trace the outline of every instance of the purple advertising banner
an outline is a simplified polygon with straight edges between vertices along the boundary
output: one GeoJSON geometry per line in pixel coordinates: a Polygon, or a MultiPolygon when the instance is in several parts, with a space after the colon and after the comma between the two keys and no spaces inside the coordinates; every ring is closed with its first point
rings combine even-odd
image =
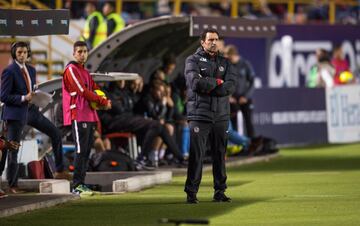
{"type": "Polygon", "coordinates": [[[325,89],[292,88],[270,89],[257,89],[254,94],[254,112],[253,117],[256,134],[273,138],[280,144],[320,144],[327,143],[327,120],[325,94],[325,89]]]}
{"type": "Polygon", "coordinates": [[[225,39],[226,44],[233,44],[237,46],[241,55],[252,63],[258,78],[258,87],[268,87],[272,88],[291,87],[304,87],[306,79],[311,67],[316,63],[315,50],[319,47],[331,52],[334,46],[341,44],[345,56],[349,63],[353,73],[358,74],[360,62],[360,27],[352,25],[277,25],[277,36],[273,39],[269,39],[229,38],[225,39]]]}

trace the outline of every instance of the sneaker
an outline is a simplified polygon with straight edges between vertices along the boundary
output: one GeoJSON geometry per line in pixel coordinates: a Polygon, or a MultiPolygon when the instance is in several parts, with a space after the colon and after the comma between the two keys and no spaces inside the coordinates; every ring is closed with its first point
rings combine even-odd
{"type": "Polygon", "coordinates": [[[0,199],[8,197],[8,196],[1,188],[0,191],[0,199]]]}
{"type": "Polygon", "coordinates": [[[73,189],[72,193],[75,194],[82,196],[92,196],[94,195],[94,191],[90,189],[86,186],[82,184],[79,185],[73,189]]]}
{"type": "Polygon", "coordinates": [[[147,162],[149,161],[143,160],[139,160],[135,161],[135,166],[137,170],[137,171],[141,171],[143,170],[147,171],[151,171],[155,170],[155,167],[152,166],[151,163],[147,162]]]}
{"type": "Polygon", "coordinates": [[[55,172],[54,177],[54,179],[63,179],[71,181],[72,180],[72,176],[69,172],[65,171],[61,171],[63,172],[55,172]]]}
{"type": "Polygon", "coordinates": [[[198,204],[199,202],[199,201],[196,196],[196,194],[192,193],[187,193],[187,198],[186,203],[191,204],[198,204]]]}
{"type": "Polygon", "coordinates": [[[231,198],[226,196],[224,193],[224,191],[216,191],[213,197],[213,202],[231,202],[231,198]]]}

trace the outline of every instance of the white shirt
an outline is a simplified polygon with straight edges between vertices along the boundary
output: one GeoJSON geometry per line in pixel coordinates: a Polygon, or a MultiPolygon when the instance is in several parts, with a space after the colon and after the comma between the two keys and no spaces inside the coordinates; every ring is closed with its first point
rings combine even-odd
{"type": "MultiPolygon", "coordinates": [[[[20,67],[21,70],[24,69],[26,75],[29,82],[30,88],[30,92],[32,92],[32,88],[31,79],[28,71],[26,66],[24,65],[26,64],[22,64],[20,63],[16,60],[15,59],[16,64],[20,67]]],[[[23,102],[25,101],[25,97],[24,95],[21,97],[21,101],[23,102]]]]}

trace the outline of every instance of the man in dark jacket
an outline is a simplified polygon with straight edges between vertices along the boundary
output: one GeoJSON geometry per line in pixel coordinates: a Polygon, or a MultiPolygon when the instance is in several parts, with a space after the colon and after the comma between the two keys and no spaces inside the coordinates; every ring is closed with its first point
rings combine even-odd
{"type": "Polygon", "coordinates": [[[186,59],[185,72],[188,99],[187,108],[187,116],[190,128],[190,151],[187,178],[185,186],[185,191],[187,194],[187,203],[199,203],[196,196],[201,181],[202,173],[202,161],[208,146],[211,147],[213,162],[214,187],[215,191],[213,200],[217,202],[228,202],[232,200],[224,194],[226,187],[225,154],[227,143],[227,132],[230,113],[229,96],[234,90],[235,81],[232,67],[228,60],[218,54],[217,43],[219,39],[219,35],[217,31],[213,29],[208,29],[203,32],[200,40],[201,46],[195,53],[186,59]],[[210,141],[210,145],[206,144],[210,141]]]}
{"type": "MultiPolygon", "coordinates": [[[[233,99],[231,107],[233,112],[238,112],[236,111],[241,110],[244,120],[246,132],[246,135],[251,138],[255,138],[255,133],[253,124],[252,119],[252,115],[253,107],[252,96],[254,89],[255,72],[250,62],[240,56],[235,46],[231,45],[226,47],[226,54],[230,62],[233,64],[236,75],[236,87],[235,91],[232,95],[233,99]]],[[[236,125],[236,114],[233,115],[235,116],[231,121],[236,125]]]]}
{"type": "MultiPolygon", "coordinates": [[[[27,120],[29,104],[31,102],[33,94],[33,85],[35,85],[35,81],[36,69],[26,63],[30,53],[30,49],[27,43],[23,42],[16,42],[11,47],[11,54],[14,62],[2,71],[1,82],[1,87],[0,98],[4,105],[2,114],[2,118],[6,123],[7,132],[6,136],[7,140],[19,143],[21,139],[22,132],[27,120]]],[[[7,177],[9,188],[9,192],[14,194],[23,192],[17,188],[18,176],[18,150],[14,151],[4,150],[3,153],[0,164],[0,176],[1,176],[5,166],[6,157],[8,158],[7,177]]]]}

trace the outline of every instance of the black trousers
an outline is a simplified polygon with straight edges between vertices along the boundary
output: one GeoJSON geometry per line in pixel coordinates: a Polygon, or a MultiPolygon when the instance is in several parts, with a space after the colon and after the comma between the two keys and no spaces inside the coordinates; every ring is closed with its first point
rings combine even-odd
{"type": "Polygon", "coordinates": [[[38,108],[32,105],[29,109],[28,118],[28,124],[51,138],[53,152],[54,152],[55,161],[56,167],[56,172],[60,172],[64,170],[63,158],[62,147],[62,139],[60,130],[47,118],[38,110],[38,108]]]}
{"type": "Polygon", "coordinates": [[[240,105],[240,109],[243,115],[245,125],[246,135],[251,138],[253,138],[255,137],[255,133],[252,119],[253,107],[252,99],[248,99],[248,102],[245,104],[240,105]]]}
{"type": "MultiPolygon", "coordinates": [[[[10,187],[15,187],[17,186],[18,178],[18,151],[3,150],[2,156],[0,164],[0,176],[1,176],[4,170],[6,161],[6,157],[8,157],[7,178],[9,186],[10,187]]],[[[6,136],[7,140],[12,141],[20,142],[22,132],[25,125],[25,123],[20,121],[14,120],[8,120],[6,123],[7,131],[6,136]]],[[[24,147],[19,147],[22,148],[24,147]]]]}
{"type": "Polygon", "coordinates": [[[155,120],[150,119],[146,119],[140,116],[132,116],[134,117],[120,118],[116,118],[112,121],[110,126],[108,128],[109,132],[117,132],[122,131],[134,133],[138,137],[143,140],[142,145],[142,152],[140,155],[140,157],[146,156],[152,151],[154,139],[159,136],[164,142],[168,147],[169,150],[177,159],[182,160],[183,158],[181,152],[176,144],[175,139],[171,136],[167,130],[164,125],[155,120]]]}
{"type": "Polygon", "coordinates": [[[225,191],[226,187],[226,178],[227,180],[225,165],[225,156],[228,136],[227,131],[229,121],[222,121],[213,123],[201,121],[189,121],[190,131],[190,148],[187,178],[184,191],[187,193],[197,193],[198,191],[202,176],[203,160],[208,147],[210,147],[213,163],[213,173],[214,187],[215,191],[225,191]]]}
{"type": "Polygon", "coordinates": [[[94,142],[94,131],[96,127],[96,123],[92,122],[82,122],[72,121],[72,133],[73,137],[76,147],[76,151],[74,163],[73,186],[74,188],[81,184],[85,184],[85,177],[89,162],[89,158],[90,152],[94,142]]]}

